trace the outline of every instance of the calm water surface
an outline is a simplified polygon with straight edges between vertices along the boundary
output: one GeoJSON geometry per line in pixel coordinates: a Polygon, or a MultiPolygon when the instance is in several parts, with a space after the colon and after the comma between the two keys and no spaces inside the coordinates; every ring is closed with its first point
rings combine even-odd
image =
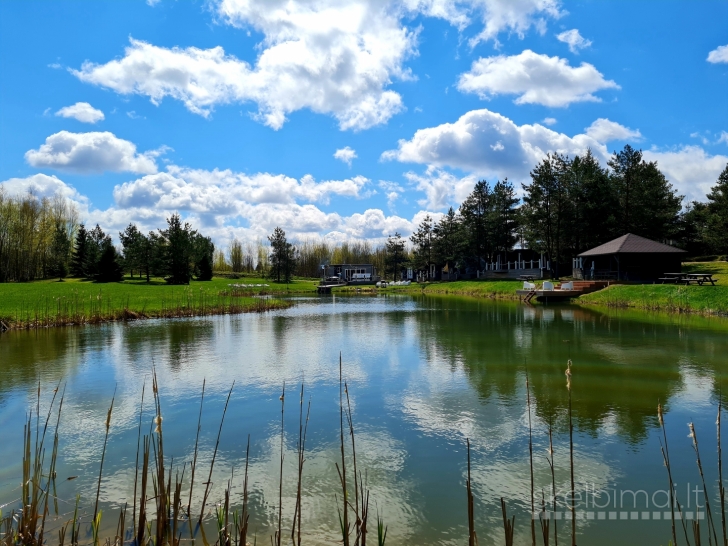
{"type": "MultiPolygon", "coordinates": [[[[687,515],[695,511],[695,488],[700,483],[686,423],[695,421],[709,488],[716,483],[715,419],[721,383],[727,376],[728,321],[609,312],[573,307],[535,307],[470,299],[382,297],[299,299],[295,308],[270,314],[121,324],[0,335],[0,501],[4,514],[18,504],[23,420],[35,404],[38,378],[43,387],[42,414],[58,381],[66,387],[58,468],[59,512],[68,513],[78,492],[87,505],[93,505],[107,409],[115,388],[116,399],[101,491],[105,524],[114,527],[119,506],[132,500],[139,404],[146,379],[148,403],[151,368],[156,364],[164,418],[165,452],[181,465],[192,460],[202,379],[206,380],[198,474],[206,477],[227,392],[235,381],[212,481],[211,507],[218,501],[232,474],[235,504],[241,500],[245,444],[251,435],[252,529],[266,543],[276,524],[280,454],[280,393],[286,382],[286,418],[283,525],[289,529],[293,511],[300,383],[304,379],[311,412],[304,480],[304,528],[309,544],[334,544],[339,536],[335,496],[338,492],[338,358],[341,351],[352,401],[359,468],[366,471],[373,513],[379,510],[389,527],[388,544],[461,544],[467,540],[465,440],[470,438],[477,527],[480,544],[503,543],[499,498],[504,496],[516,517],[517,543],[530,541],[528,425],[525,382],[527,369],[531,380],[535,479],[537,492],[550,490],[547,423],[553,423],[559,511],[568,487],[567,393],[564,372],[569,356],[573,361],[573,403],[576,475],[580,500],[579,544],[667,544],[671,526],[664,518],[667,480],[660,453],[656,405],[664,403],[675,480],[687,515]]],[[[570,522],[558,521],[560,540],[568,541],[570,522]]],[[[143,430],[148,431],[154,413],[147,402],[143,430]]],[[[193,510],[199,510],[202,488],[196,490],[193,510]]]]}

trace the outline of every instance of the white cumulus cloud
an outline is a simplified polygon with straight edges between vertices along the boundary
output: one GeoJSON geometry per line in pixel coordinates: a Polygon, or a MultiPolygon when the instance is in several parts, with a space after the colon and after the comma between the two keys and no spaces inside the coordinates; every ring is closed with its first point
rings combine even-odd
{"type": "Polygon", "coordinates": [[[437,167],[451,167],[482,175],[492,175],[520,180],[526,179],[531,168],[549,152],[556,152],[569,155],[581,154],[590,148],[597,158],[606,159],[608,154],[605,144],[587,134],[579,134],[572,137],[552,130],[539,124],[527,125],[518,125],[505,116],[486,109],[469,111],[455,122],[418,130],[410,140],[400,140],[397,149],[384,152],[382,159],[433,165],[437,167]]]}
{"type": "Polygon", "coordinates": [[[570,30],[559,33],[556,37],[559,41],[566,43],[572,53],[576,53],[580,50],[591,46],[592,41],[586,39],[579,33],[578,29],[572,29],[570,30]]]}
{"type": "Polygon", "coordinates": [[[474,62],[470,71],[462,74],[458,82],[458,89],[463,92],[477,94],[484,99],[497,95],[505,94],[518,95],[515,104],[539,104],[551,107],[565,107],[574,102],[601,101],[593,93],[605,89],[620,89],[613,80],[606,80],[594,66],[588,63],[583,63],[577,67],[570,66],[567,60],[555,56],[551,57],[528,50],[517,55],[480,58],[474,62]]]}
{"type": "Polygon", "coordinates": [[[411,11],[418,12],[430,17],[442,18],[462,30],[471,24],[474,18],[482,21],[483,27],[477,35],[470,40],[471,47],[483,41],[497,40],[497,36],[502,32],[516,33],[521,39],[532,26],[542,35],[545,31],[547,19],[557,19],[562,16],[561,3],[557,0],[403,0],[404,5],[411,11]]]}
{"type": "Polygon", "coordinates": [[[87,203],[87,198],[79,193],[76,189],[66,183],[55,176],[50,176],[40,173],[23,178],[11,178],[0,183],[0,187],[10,195],[20,195],[31,193],[37,197],[41,198],[45,197],[49,198],[58,195],[79,203],[87,203]]]}
{"type": "Polygon", "coordinates": [[[639,130],[634,130],[605,118],[599,118],[593,122],[590,126],[585,129],[586,135],[601,143],[606,143],[615,140],[628,140],[626,139],[638,140],[643,138],[639,130]]]}
{"type": "Polygon", "coordinates": [[[73,118],[80,122],[94,124],[106,118],[101,110],[95,108],[86,102],[78,102],[73,105],[64,107],[58,110],[55,115],[67,118],[73,118]]]}
{"type": "Polygon", "coordinates": [[[340,0],[213,0],[211,4],[218,21],[248,32],[254,30],[262,35],[255,61],[250,63],[226,53],[222,48],[162,47],[133,38],[121,58],[100,63],[86,62],[79,69],[70,71],[80,80],[125,94],[147,95],[155,105],[167,97],[182,101],[190,111],[207,117],[218,105],[250,102],[258,106],[254,117],[274,129],[280,129],[291,113],[304,109],[336,117],[342,130],[360,130],[385,123],[404,108],[401,95],[390,88],[393,81],[413,79],[404,61],[417,54],[418,28],[409,28],[406,24],[418,15],[441,18],[462,30],[479,19],[484,27],[471,41],[472,46],[483,40],[497,40],[498,33],[507,32],[521,36],[533,26],[543,34],[547,19],[561,17],[560,0],[351,0],[344,2],[340,0]]]}
{"type": "Polygon", "coordinates": [[[405,173],[405,178],[420,191],[425,193],[425,199],[419,200],[418,204],[428,210],[441,210],[462,203],[472,191],[477,179],[473,174],[460,178],[444,170],[430,165],[422,176],[412,172],[405,173]]]}
{"type": "Polygon", "coordinates": [[[680,194],[685,195],[687,202],[695,200],[706,201],[706,195],[715,184],[722,170],[728,165],[728,156],[719,154],[711,155],[699,146],[691,145],[668,150],[651,149],[643,152],[644,159],[648,161],[656,161],[660,170],[664,173],[666,177],[678,190],[680,194]]]}
{"type": "Polygon", "coordinates": [[[341,129],[360,130],[384,123],[403,108],[401,95],[387,88],[393,79],[410,79],[409,71],[403,67],[404,60],[414,53],[416,35],[400,24],[398,17],[365,1],[343,3],[339,2],[289,3],[253,1],[224,1],[218,8],[223,19],[234,26],[253,27],[265,35],[255,66],[226,53],[221,46],[210,49],[188,48],[164,48],[134,39],[121,59],[102,64],[85,63],[72,73],[83,81],[109,88],[119,93],[147,95],[157,105],[165,96],[181,100],[190,111],[207,117],[216,105],[252,101],[258,108],[256,118],[276,130],[282,127],[290,113],[303,109],[335,116],[341,129]]]}
{"type": "Polygon", "coordinates": [[[353,159],[358,157],[355,150],[347,146],[341,149],[337,149],[334,154],[333,157],[351,166],[353,159]]]}
{"type": "Polygon", "coordinates": [[[61,131],[46,138],[45,142],[36,150],[29,150],[25,155],[26,161],[33,167],[43,167],[72,172],[85,173],[97,173],[107,171],[140,173],[144,174],[158,172],[154,159],[160,151],[154,151],[143,154],[137,153],[136,146],[131,142],[119,138],[110,132],[73,133],[66,131],[61,131]]]}
{"type": "Polygon", "coordinates": [[[717,47],[715,50],[710,51],[708,56],[707,61],[711,63],[728,63],[728,45],[726,45],[717,47]]]}

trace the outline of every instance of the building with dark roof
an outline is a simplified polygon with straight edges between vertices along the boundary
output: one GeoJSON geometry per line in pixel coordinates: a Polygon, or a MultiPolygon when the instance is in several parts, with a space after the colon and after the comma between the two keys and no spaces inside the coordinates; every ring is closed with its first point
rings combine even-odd
{"type": "Polygon", "coordinates": [[[627,234],[618,238],[586,251],[578,255],[573,264],[575,278],[602,279],[612,278],[617,280],[636,281],[653,281],[663,276],[663,273],[680,272],[682,259],[687,253],[681,249],[632,234],[627,234]]]}

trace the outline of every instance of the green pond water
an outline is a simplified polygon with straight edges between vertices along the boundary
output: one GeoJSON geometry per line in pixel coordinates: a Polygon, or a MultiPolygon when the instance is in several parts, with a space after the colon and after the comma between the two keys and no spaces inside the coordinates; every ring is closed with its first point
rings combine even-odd
{"type": "MultiPolygon", "coordinates": [[[[156,365],[164,422],[165,458],[176,466],[192,461],[202,385],[206,380],[197,480],[206,481],[227,392],[235,380],[213,473],[207,524],[212,531],[214,509],[232,475],[232,505],[241,506],[246,441],[250,434],[251,532],[266,545],[277,524],[280,457],[281,388],[286,383],[283,491],[283,537],[289,537],[295,497],[300,383],[304,380],[311,409],[303,483],[303,535],[305,544],[335,544],[340,538],[336,496],[341,497],[335,462],[339,461],[338,362],[341,353],[352,406],[359,469],[366,474],[372,514],[380,513],[388,526],[387,544],[467,544],[466,439],[470,439],[476,527],[480,544],[503,544],[501,496],[516,517],[516,544],[530,544],[530,488],[526,370],[531,384],[535,487],[540,508],[542,491],[551,505],[547,426],[553,424],[559,543],[570,543],[570,521],[563,520],[569,486],[568,395],[564,373],[569,357],[574,361],[572,383],[578,544],[666,544],[671,536],[656,406],[664,405],[673,476],[686,518],[705,517],[704,498],[687,424],[695,422],[714,516],[720,522],[717,494],[716,413],[722,385],[728,387],[728,320],[628,313],[567,306],[535,306],[454,298],[376,297],[299,298],[293,308],[275,313],[133,323],[6,333],[0,336],[0,501],[4,515],[19,506],[23,423],[36,404],[37,384],[41,383],[41,414],[45,416],[54,387],[65,386],[57,471],[58,523],[69,519],[76,493],[81,495],[85,534],[95,497],[108,405],[117,389],[101,488],[104,528],[112,535],[120,506],[132,504],[140,399],[146,381],[143,431],[148,434],[154,414],[150,400],[150,373],[156,365]]],[[[204,485],[193,491],[193,512],[199,513],[204,485]]]]}

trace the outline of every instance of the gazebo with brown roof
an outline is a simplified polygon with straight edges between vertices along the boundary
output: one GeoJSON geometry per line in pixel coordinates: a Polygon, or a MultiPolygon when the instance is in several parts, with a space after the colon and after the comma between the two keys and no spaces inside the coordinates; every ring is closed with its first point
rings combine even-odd
{"type": "Polygon", "coordinates": [[[661,277],[667,272],[680,272],[682,259],[686,251],[636,235],[628,233],[618,238],[586,251],[578,255],[575,269],[580,269],[584,278],[614,278],[618,280],[641,281],[653,281],[661,277]]]}

